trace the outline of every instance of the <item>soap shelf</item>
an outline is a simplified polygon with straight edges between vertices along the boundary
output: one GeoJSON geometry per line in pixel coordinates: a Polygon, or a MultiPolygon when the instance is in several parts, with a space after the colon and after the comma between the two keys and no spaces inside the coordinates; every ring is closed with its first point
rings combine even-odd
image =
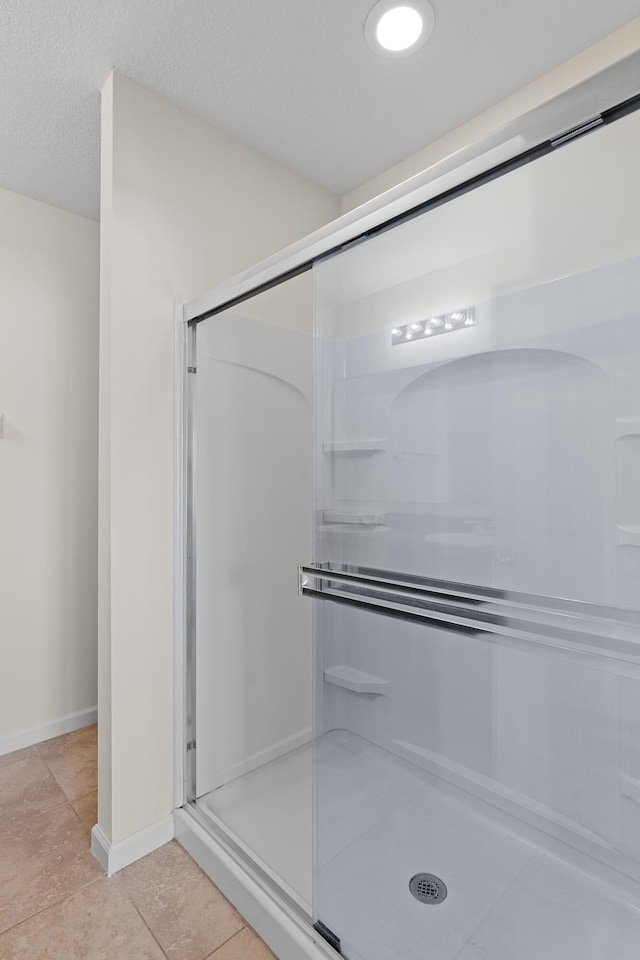
{"type": "Polygon", "coordinates": [[[383,437],[382,439],[340,440],[327,441],[323,443],[323,451],[328,454],[341,454],[370,455],[385,452],[386,448],[385,445],[386,441],[383,437]]]}
{"type": "Polygon", "coordinates": [[[631,546],[640,547],[640,526],[636,525],[617,525],[618,542],[618,546],[631,546]]]}
{"type": "Polygon", "coordinates": [[[639,415],[634,417],[617,418],[615,421],[616,431],[616,439],[621,439],[630,436],[640,436],[640,419],[639,415]]]}
{"type": "Polygon", "coordinates": [[[640,804],[640,780],[636,779],[622,773],[621,780],[621,785],[620,790],[621,796],[628,798],[640,804]]]}
{"type": "Polygon", "coordinates": [[[352,524],[347,524],[343,525],[339,523],[330,522],[321,524],[316,528],[323,533],[344,534],[346,528],[350,534],[361,534],[369,537],[373,535],[384,534],[389,533],[390,527],[385,524],[378,525],[352,524]]]}
{"type": "Polygon", "coordinates": [[[384,526],[385,515],[373,513],[348,513],[340,511],[326,510],[323,513],[323,524],[328,525],[336,525],[336,524],[357,526],[376,527],[384,526]]]}
{"type": "Polygon", "coordinates": [[[370,694],[387,696],[386,689],[388,681],[360,670],[346,665],[335,665],[324,669],[324,678],[327,683],[336,685],[360,694],[370,694]]]}

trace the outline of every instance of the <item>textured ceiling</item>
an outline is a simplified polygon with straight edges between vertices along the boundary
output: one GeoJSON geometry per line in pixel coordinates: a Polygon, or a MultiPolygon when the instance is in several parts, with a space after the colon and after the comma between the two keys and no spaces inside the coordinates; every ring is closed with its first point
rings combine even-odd
{"type": "Polygon", "coordinates": [[[413,56],[391,60],[374,55],[364,40],[362,25],[374,0],[0,0],[0,186],[91,217],[98,217],[99,181],[99,90],[112,68],[338,193],[346,192],[473,116],[640,14],[640,0],[432,0],[437,20],[432,40],[413,56]]]}

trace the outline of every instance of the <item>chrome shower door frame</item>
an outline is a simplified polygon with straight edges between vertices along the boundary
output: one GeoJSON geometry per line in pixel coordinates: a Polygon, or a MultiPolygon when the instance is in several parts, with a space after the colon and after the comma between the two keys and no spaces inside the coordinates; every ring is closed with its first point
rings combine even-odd
{"type": "MultiPolygon", "coordinates": [[[[175,304],[174,371],[174,796],[176,822],[190,852],[232,899],[239,888],[230,880],[233,870],[218,872],[209,866],[217,856],[231,858],[256,892],[275,905],[255,914],[237,904],[263,937],[276,949],[275,917],[282,917],[281,934],[292,947],[277,946],[282,958],[337,956],[312,929],[311,918],[303,915],[276,884],[222,829],[214,828],[196,808],[195,766],[197,753],[197,733],[195,725],[196,621],[196,530],[195,473],[197,449],[196,398],[196,324],[312,268],[315,262],[367,237],[428,211],[567,144],[575,139],[640,108],[640,50],[385,193],[190,302],[175,304]],[[203,835],[209,834],[211,848],[204,854],[203,835]],[[301,942],[292,932],[294,926],[304,938],[301,942]]],[[[422,584],[430,596],[417,596],[412,584],[354,583],[353,571],[326,571],[310,565],[301,569],[301,592],[343,602],[358,602],[357,590],[365,587],[390,594],[380,602],[401,604],[411,592],[411,607],[398,610],[398,615],[424,617],[424,603],[441,602],[446,585],[422,584]],[[349,597],[346,586],[357,588],[349,597]]],[[[436,616],[454,616],[455,597],[450,594],[446,602],[448,610],[436,616]]],[[[581,614],[575,607],[570,611],[557,611],[559,616],[581,614]]],[[[462,628],[478,630],[476,618],[462,628]]],[[[359,571],[359,575],[371,578],[372,571],[359,571]]],[[[502,597],[503,604],[509,606],[509,597],[502,597]]],[[[311,558],[299,558],[302,565],[311,558]]]]}

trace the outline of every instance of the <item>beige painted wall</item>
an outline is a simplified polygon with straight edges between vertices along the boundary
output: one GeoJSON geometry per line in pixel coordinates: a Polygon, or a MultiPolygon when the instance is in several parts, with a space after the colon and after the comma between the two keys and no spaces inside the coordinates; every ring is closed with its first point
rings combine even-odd
{"type": "Polygon", "coordinates": [[[338,202],[334,195],[118,75],[111,76],[103,90],[100,507],[100,759],[99,824],[109,840],[115,843],[169,814],[172,806],[172,353],[174,299],[190,299],[336,217],[338,202]]]}
{"type": "Polygon", "coordinates": [[[340,214],[345,213],[399,184],[468,145],[488,135],[527,112],[634,52],[640,49],[640,16],[620,29],[526,86],[514,94],[490,108],[371,180],[364,183],[340,198],[340,214]]]}
{"type": "Polygon", "coordinates": [[[0,447],[0,738],[42,725],[96,704],[97,462],[98,280],[98,225],[92,221],[0,189],[0,409],[4,414],[4,435],[0,447]]]}

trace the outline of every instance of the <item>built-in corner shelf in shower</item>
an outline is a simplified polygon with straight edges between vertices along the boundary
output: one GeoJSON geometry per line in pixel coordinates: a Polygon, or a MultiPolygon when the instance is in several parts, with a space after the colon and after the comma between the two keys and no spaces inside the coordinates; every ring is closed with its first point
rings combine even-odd
{"type": "Polygon", "coordinates": [[[634,801],[638,804],[640,804],[640,780],[631,777],[623,773],[621,776],[621,785],[620,790],[621,796],[625,797],[634,801]]]}
{"type": "Polygon", "coordinates": [[[337,510],[323,510],[322,521],[324,525],[346,525],[358,527],[370,527],[379,528],[385,526],[385,514],[358,512],[348,512],[337,510]]]}
{"type": "Polygon", "coordinates": [[[640,547],[640,525],[617,525],[618,541],[618,546],[629,546],[640,547]]]}
{"type": "Polygon", "coordinates": [[[616,428],[616,439],[621,439],[630,436],[640,436],[640,416],[633,417],[629,417],[617,418],[615,422],[616,428]]]}
{"type": "Polygon", "coordinates": [[[340,440],[327,441],[323,443],[323,452],[330,454],[372,455],[386,451],[386,440],[382,438],[380,439],[340,440]]]}
{"type": "Polygon", "coordinates": [[[355,668],[345,665],[335,665],[324,669],[324,678],[326,682],[362,694],[386,695],[386,689],[388,681],[355,668]]]}

